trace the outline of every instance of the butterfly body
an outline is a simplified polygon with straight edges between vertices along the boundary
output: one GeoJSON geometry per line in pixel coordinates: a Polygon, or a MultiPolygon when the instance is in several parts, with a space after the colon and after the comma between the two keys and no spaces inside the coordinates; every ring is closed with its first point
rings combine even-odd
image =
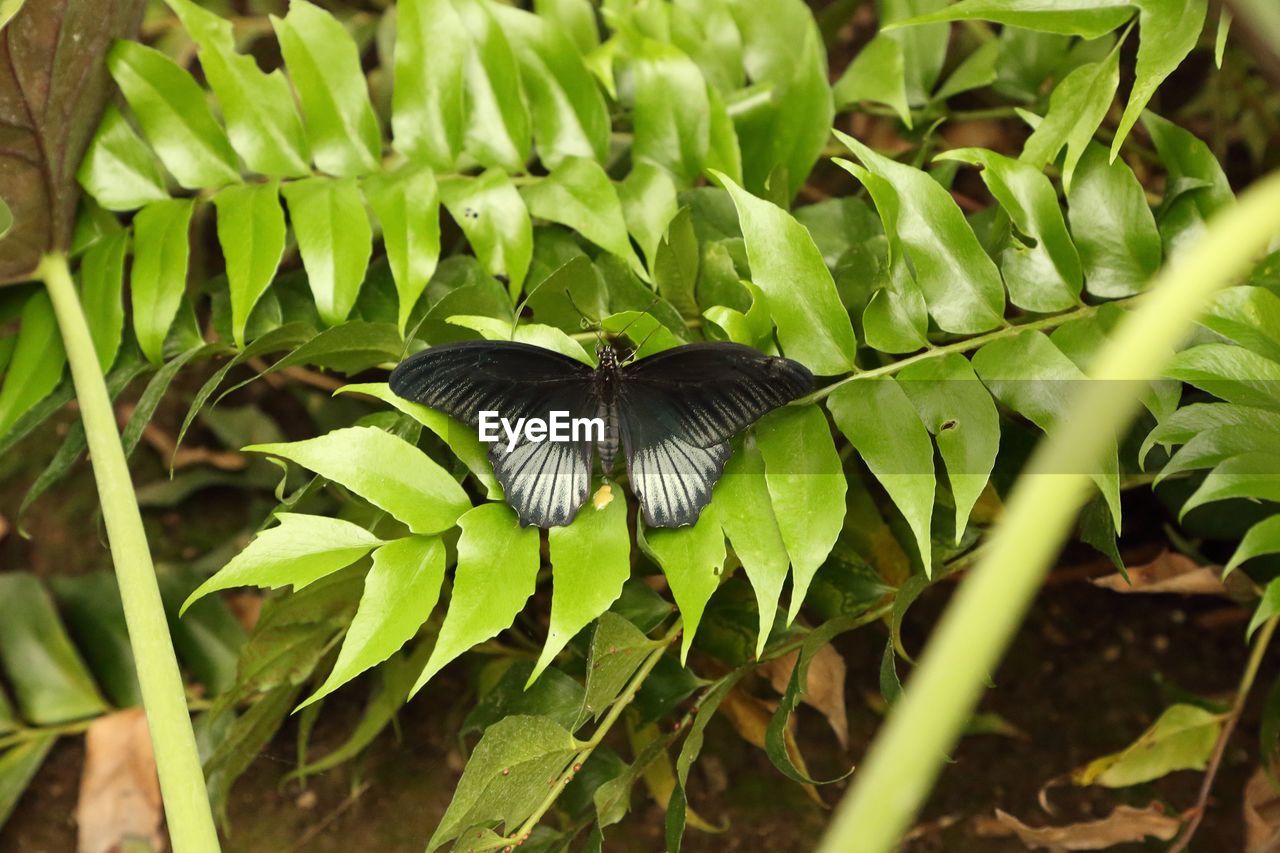
{"type": "Polygon", "coordinates": [[[591,439],[495,442],[489,452],[496,475],[522,524],[549,527],[569,524],[589,495],[594,456],[598,455],[602,472],[610,473],[621,450],[648,526],[677,527],[694,523],[708,502],[730,453],[730,439],[767,412],[810,391],[813,375],[796,361],[765,355],[749,347],[728,343],[696,343],[675,347],[642,359],[624,363],[614,346],[601,342],[595,368],[557,352],[518,342],[466,341],[432,347],[405,360],[392,374],[389,385],[396,394],[444,412],[476,429],[482,412],[498,412],[513,421],[565,413],[572,418],[599,418],[602,426],[591,439]]]}

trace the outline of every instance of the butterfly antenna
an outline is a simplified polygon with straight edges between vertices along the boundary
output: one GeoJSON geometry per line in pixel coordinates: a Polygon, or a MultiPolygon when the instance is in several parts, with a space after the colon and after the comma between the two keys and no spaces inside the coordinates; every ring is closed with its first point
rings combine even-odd
{"type": "Polygon", "coordinates": [[[418,333],[428,317],[425,313],[418,321],[413,328],[404,338],[404,342],[400,356],[398,361],[404,361],[408,354],[409,349],[413,340],[417,337],[418,333]]]}
{"type": "Polygon", "coordinates": [[[581,321],[581,327],[585,330],[589,329],[595,332],[598,342],[603,342],[603,336],[596,322],[584,311],[580,308],[574,299],[570,290],[566,287],[564,293],[567,299],[576,312],[580,315],[581,321]]]}
{"type": "Polygon", "coordinates": [[[645,336],[632,352],[630,356],[627,360],[629,362],[634,360],[647,341],[663,326],[655,320],[655,325],[645,336]]]}
{"type": "Polygon", "coordinates": [[[655,294],[649,303],[642,309],[617,333],[620,336],[625,335],[626,331],[637,321],[648,314],[649,309],[656,304],[660,297],[658,294],[655,294]]]}

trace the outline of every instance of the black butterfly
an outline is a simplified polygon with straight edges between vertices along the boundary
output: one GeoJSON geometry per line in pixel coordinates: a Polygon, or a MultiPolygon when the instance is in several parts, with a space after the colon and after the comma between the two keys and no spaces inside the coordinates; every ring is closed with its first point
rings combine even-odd
{"type": "Polygon", "coordinates": [[[624,364],[611,344],[600,342],[596,369],[555,351],[522,343],[475,340],[434,346],[405,360],[391,373],[390,388],[399,396],[438,409],[478,429],[481,411],[495,411],[510,421],[533,417],[547,419],[552,411],[568,412],[570,417],[603,419],[603,441],[519,441],[509,451],[505,440],[494,443],[489,453],[495,473],[522,525],[561,526],[570,523],[589,494],[594,445],[605,473],[611,471],[621,441],[631,481],[649,526],[675,527],[693,524],[707,505],[731,451],[729,440],[767,412],[809,392],[814,381],[809,370],[793,360],[767,356],[750,347],[731,343],[696,343],[679,346],[624,364]]]}

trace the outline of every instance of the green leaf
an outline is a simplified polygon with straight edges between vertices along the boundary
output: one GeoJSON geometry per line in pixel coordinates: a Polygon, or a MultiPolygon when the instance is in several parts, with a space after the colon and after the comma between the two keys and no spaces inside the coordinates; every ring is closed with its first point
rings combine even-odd
{"type": "Polygon", "coordinates": [[[570,36],[579,53],[585,55],[598,46],[600,39],[594,8],[589,0],[534,0],[534,10],[539,17],[550,22],[570,36]]]}
{"type": "Polygon", "coordinates": [[[1239,286],[1220,291],[1212,298],[1209,308],[1199,320],[1200,325],[1274,362],[1280,362],[1280,296],[1263,287],[1239,286]]]}
{"type": "Polygon", "coordinates": [[[986,485],[996,459],[1000,442],[999,416],[990,394],[981,383],[967,359],[955,353],[914,363],[898,373],[897,380],[936,442],[946,469],[955,505],[955,545],[960,545],[966,529],[970,513],[986,485]]]}
{"type": "Polygon", "coordinates": [[[251,170],[267,176],[294,177],[310,174],[306,136],[288,83],[280,69],[264,75],[253,57],[236,52],[232,22],[215,13],[204,9],[189,0],[165,0],[198,45],[201,68],[222,109],[232,146],[242,157],[251,170]]]}
{"type": "Polygon", "coordinates": [[[628,620],[607,610],[600,618],[593,633],[587,661],[586,685],[580,721],[599,719],[619,697],[649,652],[662,644],[658,641],[651,640],[628,620]]]}
{"type": "Polygon", "coordinates": [[[489,8],[512,46],[520,67],[520,76],[528,103],[538,157],[546,168],[554,169],[568,156],[588,157],[604,163],[608,158],[610,122],[604,98],[569,36],[551,22],[531,13],[502,4],[492,4],[489,8]]]}
{"type": "Polygon", "coordinates": [[[1251,526],[1242,539],[1224,568],[1223,575],[1224,577],[1249,559],[1269,554],[1280,553],[1280,515],[1273,515],[1251,526]]]}
{"type": "Polygon", "coordinates": [[[726,464],[723,476],[715,488],[712,504],[723,529],[754,590],[759,620],[755,650],[757,658],[762,654],[777,613],[779,599],[786,579],[790,561],[773,507],[765,475],[765,463],[756,440],[749,435],[738,452],[734,453],[726,464]]]}
{"type": "Polygon", "coordinates": [[[272,373],[295,365],[304,364],[329,368],[348,374],[355,373],[373,366],[400,358],[404,352],[404,345],[394,324],[352,320],[324,331],[310,338],[272,365],[265,373],[272,373]]]}
{"type": "Polygon", "coordinates": [[[49,582],[58,607],[76,644],[84,653],[93,672],[115,706],[122,708],[137,707],[143,702],[116,577],[106,570],[73,577],[52,577],[49,582]]]}
{"type": "Polygon", "coordinates": [[[510,625],[534,591],[540,562],[540,537],[537,529],[520,526],[514,512],[504,505],[493,503],[475,507],[457,521],[462,530],[457,547],[457,562],[449,608],[429,660],[416,679],[410,694],[415,693],[442,668],[468,649],[495,636],[510,625]]]}
{"type": "Polygon", "coordinates": [[[124,260],[128,242],[128,231],[121,230],[94,243],[83,255],[79,270],[81,285],[81,301],[102,372],[107,373],[115,361],[120,347],[124,322],[123,289],[124,260]]]}
{"type": "Polygon", "coordinates": [[[447,472],[420,450],[402,439],[375,427],[356,426],[336,430],[315,438],[295,442],[251,445],[244,450],[271,454],[294,462],[344,486],[407,525],[413,532],[423,534],[437,533],[453,526],[461,514],[471,507],[466,494],[447,472]]]}
{"type": "Polygon", "coordinates": [[[247,585],[275,588],[291,584],[296,591],[353,563],[384,542],[361,527],[346,521],[318,516],[282,513],[276,516],[280,524],[259,533],[247,547],[192,593],[182,607],[184,613],[196,601],[212,592],[247,585]]]}
{"type": "Polygon", "coordinates": [[[12,210],[2,197],[0,199],[0,239],[2,239],[7,235],[14,225],[14,219],[12,210]]]}
{"type": "Polygon", "coordinates": [[[445,569],[445,546],[439,537],[418,535],[401,538],[382,545],[375,550],[360,603],[332,670],[321,687],[299,707],[305,707],[321,699],[366,670],[386,660],[414,636],[430,616],[438,599],[445,569]]]}
{"type": "MultiPolygon", "coordinates": [[[[1000,402],[1022,415],[1046,433],[1066,412],[1065,407],[1071,396],[1072,384],[1086,381],[1086,375],[1041,332],[1025,331],[1011,337],[993,341],[976,352],[972,362],[977,374],[1000,402]]],[[[1090,464],[1089,475],[1099,487],[1110,508],[1116,532],[1120,531],[1120,496],[1118,460],[1115,451],[1109,451],[1096,465],[1090,464]]]]}
{"type": "Polygon", "coordinates": [[[472,39],[473,48],[469,54],[465,80],[467,91],[465,150],[481,164],[514,172],[524,171],[530,148],[530,117],[522,93],[518,64],[510,44],[496,22],[487,4],[464,0],[454,5],[472,39]]]}
{"type": "Polygon", "coordinates": [[[932,575],[930,527],[936,485],[933,460],[933,446],[926,429],[909,398],[900,385],[891,378],[858,381],[843,385],[828,397],[827,406],[841,432],[847,437],[871,472],[882,485],[913,531],[926,576],[932,575]]]}
{"type": "Polygon", "coordinates": [[[280,204],[278,181],[273,180],[265,183],[234,185],[219,191],[213,200],[217,213],[217,231],[224,258],[230,298],[233,336],[238,347],[245,347],[245,328],[252,310],[271,283],[284,252],[286,237],[284,212],[280,204]]]}
{"type": "Polygon", "coordinates": [[[355,303],[371,256],[372,231],[364,204],[354,179],[335,179],[315,177],[284,184],[281,190],[288,204],[289,213],[312,293],[322,320],[329,325],[337,325],[346,319],[355,303]]]}
{"type": "Polygon", "coordinates": [[[471,329],[478,332],[487,340],[514,341],[531,344],[555,351],[589,365],[594,365],[593,360],[582,346],[559,328],[537,324],[521,324],[513,330],[509,322],[488,317],[462,315],[447,318],[451,324],[471,329]]]}
{"type": "Polygon", "coordinates": [[[1002,322],[1004,291],[998,270],[985,252],[950,194],[925,172],[881,156],[851,137],[836,131],[836,135],[863,163],[870,171],[890,183],[897,191],[899,202],[897,221],[898,236],[914,268],[918,286],[923,293],[931,316],[942,330],[962,334],[971,334],[990,330],[1002,322]]]}
{"type": "Polygon", "coordinates": [[[894,27],[963,20],[987,20],[1006,25],[1045,32],[1082,36],[1087,39],[1096,38],[1118,28],[1131,17],[1132,11],[1127,2],[1123,3],[1118,0],[1055,0],[1050,4],[1028,3],[1023,0],[962,0],[957,3],[940,10],[895,23],[894,27]]]}
{"type": "Polygon", "coordinates": [[[1226,401],[1243,405],[1280,410],[1280,384],[1280,364],[1243,347],[1222,343],[1211,343],[1197,346],[1178,352],[1165,370],[1166,376],[1186,382],[1226,401]]]}
{"type": "Polygon", "coordinates": [[[207,598],[197,602],[180,618],[178,612],[188,596],[207,577],[207,572],[193,565],[161,566],[157,574],[167,620],[179,658],[192,676],[203,685],[206,695],[218,696],[234,689],[241,652],[247,646],[247,635],[245,629],[232,613],[227,604],[218,598],[207,598]]]}
{"type": "Polygon", "coordinates": [[[945,82],[932,96],[932,100],[940,102],[961,93],[989,86],[997,80],[997,66],[1001,52],[999,40],[984,41],[958,65],[945,82]]]}
{"type": "Polygon", "coordinates": [[[470,46],[470,37],[449,0],[405,0],[397,6],[391,126],[397,149],[412,159],[421,161],[436,169],[451,169],[462,148],[465,123],[465,90],[464,73],[470,46]]]}
{"type": "Polygon", "coordinates": [[[1200,770],[1204,769],[1214,748],[1222,722],[1222,716],[1198,706],[1179,704],[1168,707],[1147,730],[1122,751],[1096,759],[1072,774],[1072,781],[1078,785],[1098,784],[1108,787],[1125,787],[1157,779],[1177,770],[1187,769],[1200,770]]]}
{"type": "Polygon", "coordinates": [[[442,181],[440,185],[441,198],[466,237],[485,270],[495,276],[504,275],[508,278],[509,291],[513,299],[520,293],[532,257],[533,241],[529,212],[520,194],[503,171],[491,168],[475,178],[442,181]]]}
{"type": "Polygon", "coordinates": [[[737,208],[752,271],[752,280],[764,294],[768,308],[778,329],[779,340],[788,357],[799,361],[821,376],[845,373],[852,366],[857,344],[851,323],[837,293],[834,281],[809,233],[785,211],[750,194],[725,176],[719,175],[737,208]]]}
{"type": "Polygon", "coordinates": [[[743,165],[743,185],[754,194],[764,195],[768,179],[777,172],[779,184],[775,189],[780,197],[791,198],[799,191],[827,142],[834,114],[825,47],[810,9],[800,0],[735,0],[729,7],[742,35],[743,63],[752,83],[771,90],[767,103],[759,108],[739,113],[734,119],[743,165]]]}
{"type": "Polygon", "coordinates": [[[182,187],[196,189],[238,182],[240,178],[236,157],[225,132],[213,116],[204,93],[191,75],[161,52],[134,42],[116,41],[107,55],[108,67],[154,151],[182,187]]]}
{"type": "Polygon", "coordinates": [[[659,246],[678,210],[678,205],[675,185],[667,171],[650,163],[641,162],[635,164],[627,176],[616,188],[628,230],[639,246],[652,271],[659,246]]]}
{"type": "Polygon", "coordinates": [[[394,394],[386,383],[361,383],[345,385],[334,393],[358,393],[373,397],[410,416],[445,442],[484,487],[488,498],[498,500],[503,497],[502,489],[495,477],[487,455],[487,447],[476,437],[476,431],[440,412],[394,394]]]}
{"type": "Polygon", "coordinates": [[[1180,520],[1194,508],[1211,502],[1233,498],[1248,498],[1280,502],[1280,467],[1272,450],[1240,454],[1223,461],[1212,470],[1192,495],[1187,499],[1179,513],[1180,520]]]}
{"type": "Polygon", "coordinates": [[[546,178],[524,188],[520,193],[531,215],[549,221],[564,224],[595,244],[624,260],[639,277],[647,280],[647,273],[632,249],[622,206],[615,188],[604,170],[596,161],[579,157],[566,157],[546,178]]]}
{"type": "Polygon", "coordinates": [[[763,418],[756,427],[757,442],[764,462],[767,487],[780,533],[792,565],[793,588],[787,622],[794,621],[814,574],[827,558],[843,525],[847,485],[827,421],[820,407],[812,405],[779,409],[763,418]]]}
{"type": "Polygon", "coordinates": [[[655,164],[667,170],[680,186],[687,187],[696,181],[703,171],[710,144],[710,105],[706,83],[698,66],[679,49],[654,39],[642,38],[636,40],[628,66],[634,79],[633,108],[634,135],[632,149],[635,161],[655,164]]]}
{"type": "Polygon", "coordinates": [[[547,795],[548,779],[556,779],[582,745],[559,725],[546,717],[514,716],[501,720],[488,728],[471,756],[445,813],[427,845],[428,853],[457,836],[463,830],[483,822],[498,821],[514,832],[518,823],[532,813],[547,795]]]}
{"type": "Polygon", "coordinates": [[[1250,640],[1257,629],[1280,613],[1280,584],[1274,579],[1267,584],[1262,596],[1246,630],[1246,643],[1250,640]]]}
{"type": "Polygon", "coordinates": [[[1198,433],[1180,448],[1159,472],[1155,481],[1157,485],[1169,477],[1191,471],[1213,467],[1231,457],[1246,453],[1260,452],[1271,448],[1276,443],[1276,432],[1258,430],[1249,426],[1224,426],[1198,433]]]}
{"type": "Polygon", "coordinates": [[[1143,188],[1122,158],[1108,163],[1105,147],[1091,143],[1084,149],[1068,192],[1068,219],[1083,270],[1086,290],[1092,295],[1104,298],[1121,298],[1141,292],[1158,268],[1162,258],[1161,238],[1143,188]]]}
{"type": "Polygon", "coordinates": [[[87,669],[71,642],[46,591],[35,576],[19,572],[0,573],[0,666],[13,690],[21,714],[29,723],[39,726],[54,725],[104,713],[107,709],[87,669]]]}
{"type": "Polygon", "coordinates": [[[150,151],[113,104],[108,106],[77,173],[77,181],[101,206],[109,210],[124,211],[136,209],[150,202],[168,198],[164,175],[150,151]]]}
{"type": "Polygon", "coordinates": [[[480,732],[505,718],[515,715],[531,715],[549,718],[566,729],[576,726],[583,704],[584,689],[578,681],[556,668],[549,669],[537,681],[526,687],[533,668],[532,662],[506,660],[491,661],[481,672],[484,682],[492,682],[494,672],[501,673],[491,687],[480,686],[481,694],[476,705],[465,718],[458,732],[459,739],[480,732]]]}
{"type": "Polygon", "coordinates": [[[945,62],[950,28],[943,24],[937,24],[899,28],[893,25],[909,18],[935,11],[945,5],[946,0],[879,0],[881,31],[885,37],[893,39],[901,44],[906,78],[906,96],[913,105],[927,102],[945,62]]]}
{"type": "Polygon", "coordinates": [[[12,814],[22,796],[39,770],[58,738],[57,734],[49,734],[33,738],[7,750],[0,754],[0,826],[4,825],[12,814]]]}
{"type": "Polygon", "coordinates": [[[58,385],[66,359],[52,304],[47,293],[42,289],[33,293],[24,303],[17,340],[0,391],[0,435],[4,435],[37,403],[51,394],[58,385]]]}
{"type": "Polygon", "coordinates": [[[321,170],[337,176],[352,176],[368,173],[379,167],[382,144],[380,130],[370,101],[357,47],[344,26],[330,14],[305,0],[290,3],[287,16],[282,19],[272,15],[271,19],[291,79],[298,93],[306,123],[306,133],[316,164],[321,170]]]}
{"type": "Polygon", "coordinates": [[[982,166],[981,177],[989,190],[1021,234],[1031,239],[1029,243],[1015,236],[1000,255],[1001,269],[1012,302],[1019,307],[1039,313],[1062,311],[1078,305],[1083,282],[1080,258],[1066,226],[1054,186],[1039,168],[981,148],[952,149],[937,156],[938,161],[956,160],[982,166]]]}
{"type": "Polygon", "coordinates": [[[436,270],[440,254],[439,194],[434,175],[429,169],[410,165],[391,173],[372,176],[363,184],[365,195],[379,222],[387,256],[393,275],[399,300],[398,328],[404,333],[413,310],[436,270]]]}
{"type": "Polygon", "coordinates": [[[688,206],[684,207],[670,220],[651,260],[654,282],[659,294],[670,303],[685,317],[694,317],[698,315],[696,288],[699,275],[700,250],[688,206]]]}
{"type": "Polygon", "coordinates": [[[162,362],[164,344],[185,292],[189,252],[188,232],[194,207],[193,199],[174,199],[149,204],[134,217],[134,255],[130,283],[134,328],[140,349],[150,362],[157,365],[162,362]]]}
{"type": "Polygon", "coordinates": [[[909,129],[913,126],[911,113],[907,98],[902,42],[888,34],[878,35],[861,49],[833,87],[832,92],[836,109],[840,111],[864,101],[883,104],[893,109],[909,129]]]}
{"type": "Polygon", "coordinates": [[[1157,88],[1178,66],[1196,45],[1203,27],[1207,11],[1207,0],[1132,0],[1139,10],[1140,39],[1134,71],[1135,79],[1124,113],[1121,118],[1111,145],[1110,158],[1115,160],[1126,137],[1143,112],[1157,88]]]}
{"type": "Polygon", "coordinates": [[[1159,218],[1166,256],[1171,256],[1180,246],[1193,242],[1204,229],[1206,221],[1217,211],[1231,205],[1234,199],[1228,180],[1216,158],[1208,146],[1192,133],[1148,111],[1141,117],[1167,171],[1166,185],[1168,190],[1159,218]]]}
{"type": "Polygon", "coordinates": [[[706,605],[719,584],[726,557],[725,537],[714,507],[707,507],[693,526],[676,529],[649,529],[644,532],[644,540],[648,550],[666,577],[684,622],[680,662],[685,662],[706,605]]]}
{"type": "Polygon", "coordinates": [[[1100,62],[1083,64],[1072,71],[1055,86],[1050,97],[1048,111],[1025,143],[1020,159],[1038,170],[1054,161],[1065,145],[1066,149],[1063,171],[1063,185],[1069,195],[1072,191],[1074,174],[1098,127],[1109,110],[1119,82],[1119,43],[1100,62]]]}
{"type": "Polygon", "coordinates": [[[297,687],[283,686],[269,691],[232,722],[228,731],[216,739],[217,746],[203,765],[211,803],[225,821],[226,804],[232,785],[245,772],[276,734],[294,705],[298,691],[297,687]]]}
{"type": "Polygon", "coordinates": [[[616,484],[608,484],[612,490],[612,499],[598,509],[593,501],[586,502],[570,526],[552,528],[548,534],[553,590],[548,637],[530,679],[531,683],[579,631],[606,610],[619,596],[623,582],[630,576],[630,537],[627,525],[627,506],[621,487],[616,484]]]}
{"type": "Polygon", "coordinates": [[[1211,431],[1226,426],[1242,425],[1250,427],[1261,433],[1280,434],[1280,413],[1267,410],[1229,404],[1194,403],[1182,407],[1163,418],[1144,440],[1138,454],[1139,463],[1144,465],[1147,454],[1157,443],[1168,445],[1185,443],[1202,432],[1211,431]]]}

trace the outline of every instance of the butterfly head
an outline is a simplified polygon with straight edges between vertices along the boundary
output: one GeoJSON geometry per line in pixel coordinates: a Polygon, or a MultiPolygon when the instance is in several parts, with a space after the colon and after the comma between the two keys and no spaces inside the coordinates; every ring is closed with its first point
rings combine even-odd
{"type": "Polygon", "coordinates": [[[619,356],[612,344],[602,338],[598,343],[596,349],[597,362],[600,369],[610,370],[615,369],[619,366],[619,356]]]}

